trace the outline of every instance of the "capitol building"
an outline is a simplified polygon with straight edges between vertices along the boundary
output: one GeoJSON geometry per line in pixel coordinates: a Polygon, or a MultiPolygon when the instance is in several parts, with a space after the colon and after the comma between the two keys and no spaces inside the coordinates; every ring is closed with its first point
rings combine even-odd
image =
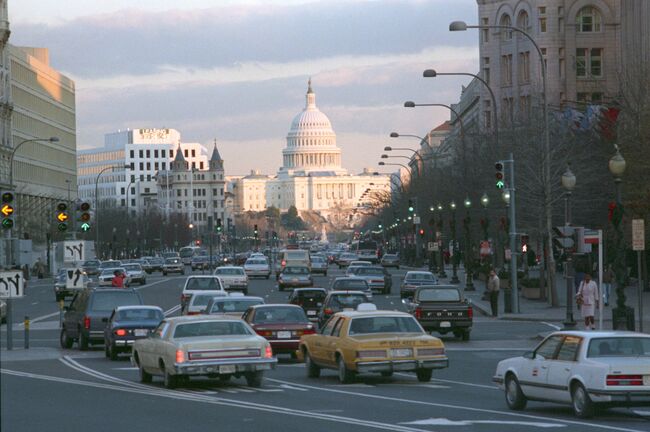
{"type": "Polygon", "coordinates": [[[305,108],[293,118],[286,140],[286,147],[282,150],[283,164],[275,176],[263,175],[256,171],[247,176],[234,180],[232,186],[235,197],[235,211],[262,211],[269,207],[275,207],[284,212],[294,205],[299,212],[314,211],[326,218],[330,217],[334,211],[351,213],[354,208],[370,205],[374,197],[390,193],[390,177],[386,175],[378,175],[368,169],[357,175],[351,175],[341,165],[341,150],[336,143],[336,136],[329,119],[316,105],[316,96],[309,80],[305,108]]]}

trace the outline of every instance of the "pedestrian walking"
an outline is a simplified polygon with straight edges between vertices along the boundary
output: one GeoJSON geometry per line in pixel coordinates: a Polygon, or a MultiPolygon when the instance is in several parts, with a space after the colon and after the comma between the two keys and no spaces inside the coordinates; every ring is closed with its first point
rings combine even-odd
{"type": "Polygon", "coordinates": [[[576,302],[580,307],[581,315],[584,319],[586,330],[595,330],[595,311],[599,304],[599,296],[597,283],[591,280],[591,275],[585,272],[583,281],[581,283],[576,296],[576,302]]]}
{"type": "Polygon", "coordinates": [[[498,299],[500,288],[500,280],[496,273],[494,269],[490,270],[487,288],[489,294],[492,316],[496,317],[498,314],[498,299]]]}
{"type": "Polygon", "coordinates": [[[611,264],[608,264],[605,269],[603,273],[602,285],[603,293],[603,297],[604,305],[608,307],[611,291],[611,286],[614,278],[614,274],[611,267],[611,264]]]}

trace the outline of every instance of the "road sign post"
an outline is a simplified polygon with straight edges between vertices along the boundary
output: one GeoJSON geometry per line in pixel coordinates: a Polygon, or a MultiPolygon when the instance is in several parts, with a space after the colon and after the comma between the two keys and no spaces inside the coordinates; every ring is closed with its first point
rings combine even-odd
{"type": "Polygon", "coordinates": [[[637,262],[638,284],[638,300],[639,332],[643,333],[643,302],[642,295],[643,289],[642,264],[642,256],[645,250],[645,238],[644,219],[632,219],[632,242],[633,250],[637,252],[637,262]]]}
{"type": "Polygon", "coordinates": [[[7,329],[7,350],[13,350],[13,299],[22,297],[24,294],[24,283],[22,271],[10,271],[8,272],[0,272],[0,298],[7,298],[7,329]]]}

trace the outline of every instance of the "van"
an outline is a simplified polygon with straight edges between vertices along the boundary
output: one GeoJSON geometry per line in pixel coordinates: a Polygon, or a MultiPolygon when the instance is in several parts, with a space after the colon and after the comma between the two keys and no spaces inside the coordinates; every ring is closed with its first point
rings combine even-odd
{"type": "Polygon", "coordinates": [[[279,254],[277,258],[275,270],[276,276],[276,280],[279,276],[279,275],[286,266],[307,267],[311,272],[311,261],[309,253],[307,250],[295,249],[288,250],[282,250],[279,254]]]}

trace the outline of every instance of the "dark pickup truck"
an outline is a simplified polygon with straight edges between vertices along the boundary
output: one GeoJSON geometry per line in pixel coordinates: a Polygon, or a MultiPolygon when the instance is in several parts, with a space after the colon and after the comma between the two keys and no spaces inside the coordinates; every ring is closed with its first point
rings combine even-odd
{"type": "Polygon", "coordinates": [[[427,332],[435,331],[443,335],[450,332],[465,341],[469,340],[473,317],[473,310],[471,304],[463,297],[457,286],[431,285],[417,288],[412,301],[408,299],[403,300],[410,312],[427,332]]]}

